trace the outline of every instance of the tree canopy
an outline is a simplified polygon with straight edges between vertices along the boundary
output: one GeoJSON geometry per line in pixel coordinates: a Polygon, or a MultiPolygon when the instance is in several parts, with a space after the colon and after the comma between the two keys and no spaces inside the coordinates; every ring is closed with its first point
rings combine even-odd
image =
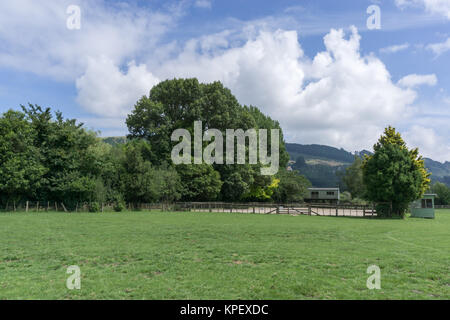
{"type": "MultiPolygon", "coordinates": [[[[149,96],[142,97],[136,104],[134,109],[126,121],[130,133],[127,138],[132,139],[140,138],[149,141],[151,148],[147,159],[153,163],[170,162],[171,151],[175,144],[171,139],[171,133],[178,129],[186,129],[193,134],[195,121],[201,121],[205,129],[217,129],[225,135],[227,129],[241,129],[245,131],[249,129],[280,129],[280,170],[285,170],[289,157],[285,147],[281,128],[278,122],[265,115],[256,107],[240,105],[229,89],[225,88],[219,81],[208,84],[199,83],[197,79],[174,79],[161,82],[151,89],[149,96]]],[[[201,199],[206,200],[217,200],[234,201],[254,199],[267,200],[267,195],[262,191],[274,184],[274,177],[262,176],[260,172],[261,164],[235,164],[231,165],[213,164],[210,168],[206,166],[197,168],[189,167],[195,177],[195,172],[204,169],[207,176],[201,179],[192,179],[182,184],[189,185],[189,190],[199,190],[204,188],[205,192],[201,199]],[[209,177],[209,185],[205,187],[206,177],[209,177]]],[[[187,167],[179,167],[177,171],[188,179],[187,167]]],[[[192,191],[188,198],[200,199],[198,192],[192,191]]]]}
{"type": "Polygon", "coordinates": [[[366,187],[366,198],[371,201],[378,203],[377,211],[381,215],[393,214],[403,216],[411,202],[420,198],[429,187],[430,182],[429,175],[425,168],[424,162],[417,148],[409,150],[400,135],[394,128],[389,126],[385,129],[384,133],[374,146],[374,154],[371,156],[366,156],[363,165],[363,180],[366,187]]]}

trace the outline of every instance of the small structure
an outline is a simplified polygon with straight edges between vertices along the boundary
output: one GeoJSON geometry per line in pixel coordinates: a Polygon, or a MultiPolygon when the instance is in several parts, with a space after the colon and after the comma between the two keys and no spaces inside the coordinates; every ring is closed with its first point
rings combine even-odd
{"type": "Polygon", "coordinates": [[[340,189],[338,188],[308,188],[308,195],[305,199],[306,202],[315,203],[313,202],[319,203],[317,202],[330,203],[339,203],[340,197],[340,189]]]}
{"type": "Polygon", "coordinates": [[[436,196],[436,194],[425,194],[422,198],[412,203],[411,208],[411,217],[425,218],[429,218],[434,219],[435,217],[435,213],[434,200],[436,196]]]}

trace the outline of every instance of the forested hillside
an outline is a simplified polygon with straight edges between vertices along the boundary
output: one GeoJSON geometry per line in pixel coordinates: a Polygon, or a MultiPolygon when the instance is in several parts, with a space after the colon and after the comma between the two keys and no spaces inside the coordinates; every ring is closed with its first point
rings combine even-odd
{"type": "MultiPolygon", "coordinates": [[[[366,154],[370,155],[371,151],[363,150],[354,154],[345,150],[323,145],[304,145],[293,143],[286,143],[286,149],[290,155],[290,160],[297,162],[292,164],[292,168],[298,170],[310,180],[315,187],[331,187],[340,186],[345,188],[340,177],[348,166],[353,163],[355,155],[362,157],[366,154]]],[[[428,171],[432,173],[431,179],[433,183],[440,182],[450,186],[450,162],[441,163],[425,157],[425,165],[428,171]]]]}

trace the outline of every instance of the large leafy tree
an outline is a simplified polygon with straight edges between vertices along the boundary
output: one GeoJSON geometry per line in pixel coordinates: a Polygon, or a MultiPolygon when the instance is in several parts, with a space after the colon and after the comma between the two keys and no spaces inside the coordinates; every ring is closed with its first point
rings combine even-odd
{"type": "Polygon", "coordinates": [[[365,158],[363,165],[363,179],[367,189],[366,198],[379,204],[377,210],[381,216],[390,214],[403,216],[411,202],[421,197],[428,188],[430,183],[429,174],[426,170],[422,157],[420,156],[417,148],[409,150],[400,135],[394,128],[389,126],[374,146],[374,154],[365,158]]]}
{"type": "Polygon", "coordinates": [[[95,193],[97,181],[100,176],[104,161],[102,152],[97,149],[102,142],[97,138],[95,133],[85,130],[82,124],[73,119],[64,119],[61,112],[55,112],[55,119],[49,107],[44,109],[37,105],[30,105],[28,107],[22,106],[26,119],[30,124],[33,132],[31,144],[39,150],[39,162],[46,170],[40,181],[40,185],[36,196],[38,200],[63,201],[67,205],[73,205],[77,202],[95,200],[95,193]]]}
{"type": "MultiPolygon", "coordinates": [[[[157,165],[161,163],[171,162],[170,155],[175,143],[171,141],[171,134],[177,129],[183,128],[193,133],[194,121],[202,121],[203,129],[213,128],[221,131],[225,137],[226,129],[280,129],[280,165],[281,171],[286,166],[289,158],[284,143],[281,129],[278,123],[263,114],[255,107],[241,106],[231,92],[219,82],[215,82],[208,84],[199,83],[197,79],[174,79],[162,82],[152,88],[148,97],[144,96],[137,102],[133,111],[128,117],[126,122],[130,133],[128,137],[132,139],[143,138],[149,141],[151,148],[147,159],[152,163],[157,165]]],[[[270,177],[263,177],[260,173],[261,165],[223,165],[215,164],[210,167],[219,174],[221,182],[221,188],[219,196],[212,192],[207,192],[202,196],[202,200],[239,200],[243,199],[255,190],[263,189],[271,185],[274,180],[270,177]]],[[[184,186],[188,185],[195,190],[201,189],[204,185],[204,179],[194,179],[187,182],[183,179],[190,179],[183,167],[178,170],[184,186]]],[[[216,176],[208,169],[207,173],[210,178],[216,176]]],[[[198,195],[194,192],[191,199],[199,199],[198,195]]],[[[269,151],[271,140],[269,135],[268,140],[269,151]]],[[[206,170],[203,166],[200,170],[206,170]]],[[[182,198],[187,199],[186,194],[182,198]]],[[[216,179],[211,179],[212,183],[216,179]]],[[[202,146],[206,147],[207,143],[202,146]]]]}
{"type": "Polygon", "coordinates": [[[19,201],[23,198],[33,198],[39,190],[42,177],[47,171],[45,167],[39,162],[40,150],[33,145],[33,141],[35,137],[35,133],[29,122],[25,119],[25,115],[20,112],[10,110],[2,115],[0,119],[0,192],[3,202],[14,201],[19,201]]]}

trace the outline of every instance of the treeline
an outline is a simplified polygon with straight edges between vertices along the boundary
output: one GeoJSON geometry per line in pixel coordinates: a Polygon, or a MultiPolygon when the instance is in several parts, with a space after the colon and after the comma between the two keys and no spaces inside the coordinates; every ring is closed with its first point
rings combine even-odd
{"type": "Polygon", "coordinates": [[[227,129],[280,129],[279,124],[252,106],[241,106],[229,90],[223,87],[221,83],[201,84],[195,79],[176,79],[163,82],[153,88],[149,95],[141,98],[127,119],[127,125],[130,133],[125,141],[121,139],[105,142],[74,119],[65,119],[60,112],[53,113],[50,109],[34,105],[22,106],[22,111],[9,110],[0,117],[0,200],[3,204],[25,200],[36,201],[59,201],[72,208],[79,202],[115,202],[119,207],[125,203],[148,203],[162,201],[263,201],[289,202],[302,200],[311,182],[296,172],[287,172],[286,167],[289,158],[285,148],[282,133],[280,135],[280,171],[274,176],[265,176],[260,173],[261,163],[250,165],[188,164],[174,165],[171,160],[171,150],[176,143],[171,141],[171,134],[175,129],[183,128],[192,132],[194,121],[201,120],[206,128],[216,128],[223,132],[227,129]]]}

